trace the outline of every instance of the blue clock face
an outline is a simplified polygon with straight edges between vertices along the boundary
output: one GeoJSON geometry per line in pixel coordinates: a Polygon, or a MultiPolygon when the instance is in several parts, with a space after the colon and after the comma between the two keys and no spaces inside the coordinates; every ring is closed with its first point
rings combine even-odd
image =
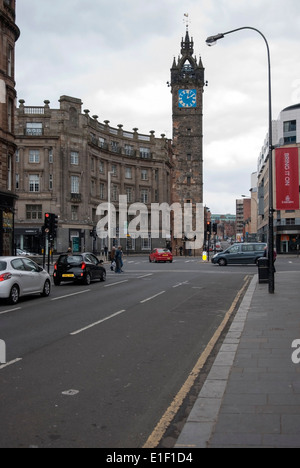
{"type": "Polygon", "coordinates": [[[197,101],[197,93],[196,89],[180,89],[178,93],[178,100],[179,104],[178,104],[180,108],[187,108],[196,107],[197,101]]]}

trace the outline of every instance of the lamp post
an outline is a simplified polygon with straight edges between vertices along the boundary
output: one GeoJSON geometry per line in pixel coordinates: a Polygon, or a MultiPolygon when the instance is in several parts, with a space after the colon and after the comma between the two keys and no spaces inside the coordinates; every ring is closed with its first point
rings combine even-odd
{"type": "Polygon", "coordinates": [[[269,121],[269,213],[268,236],[268,249],[269,271],[269,293],[273,294],[275,288],[274,265],[274,225],[273,188],[273,161],[272,152],[273,148],[272,143],[272,110],[271,87],[271,75],[270,52],[268,43],[264,35],[258,29],[251,27],[242,27],[236,29],[208,37],[206,40],[207,45],[210,46],[215,45],[218,40],[223,38],[227,35],[242,30],[252,30],[257,32],[263,38],[267,48],[268,66],[268,81],[269,121]]]}

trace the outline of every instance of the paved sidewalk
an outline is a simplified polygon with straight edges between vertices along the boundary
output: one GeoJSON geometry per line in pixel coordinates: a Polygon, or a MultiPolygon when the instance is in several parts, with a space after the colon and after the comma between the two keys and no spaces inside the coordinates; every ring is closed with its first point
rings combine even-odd
{"type": "Polygon", "coordinates": [[[276,274],[275,285],[276,290],[274,295],[268,294],[268,284],[258,284],[257,274],[253,279],[200,394],[177,442],[176,448],[266,447],[270,448],[289,447],[300,447],[300,364],[292,363],[292,355],[295,351],[295,357],[300,357],[300,345],[296,348],[292,348],[293,341],[300,338],[300,271],[296,272],[281,272],[276,274]]]}

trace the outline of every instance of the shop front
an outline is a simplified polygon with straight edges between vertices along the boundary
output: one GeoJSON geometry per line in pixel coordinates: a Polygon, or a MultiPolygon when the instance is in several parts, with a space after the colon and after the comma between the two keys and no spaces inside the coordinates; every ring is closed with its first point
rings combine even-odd
{"type": "Polygon", "coordinates": [[[14,255],[14,208],[16,196],[6,192],[0,191],[0,256],[9,256],[14,255]]]}
{"type": "Polygon", "coordinates": [[[286,225],[284,230],[277,229],[276,244],[277,252],[280,254],[300,254],[300,226],[291,226],[291,230],[287,229],[288,227],[286,225]]]}

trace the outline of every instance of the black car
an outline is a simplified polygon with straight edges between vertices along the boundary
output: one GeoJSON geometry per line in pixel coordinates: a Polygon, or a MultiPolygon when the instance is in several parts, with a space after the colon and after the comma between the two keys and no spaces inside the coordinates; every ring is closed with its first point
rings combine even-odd
{"type": "Polygon", "coordinates": [[[103,266],[103,261],[99,261],[95,255],[91,253],[77,253],[75,254],[64,254],[60,256],[54,266],[54,285],[59,286],[61,282],[70,281],[80,281],[87,285],[88,285],[94,280],[106,281],[106,270],[103,266]]]}

